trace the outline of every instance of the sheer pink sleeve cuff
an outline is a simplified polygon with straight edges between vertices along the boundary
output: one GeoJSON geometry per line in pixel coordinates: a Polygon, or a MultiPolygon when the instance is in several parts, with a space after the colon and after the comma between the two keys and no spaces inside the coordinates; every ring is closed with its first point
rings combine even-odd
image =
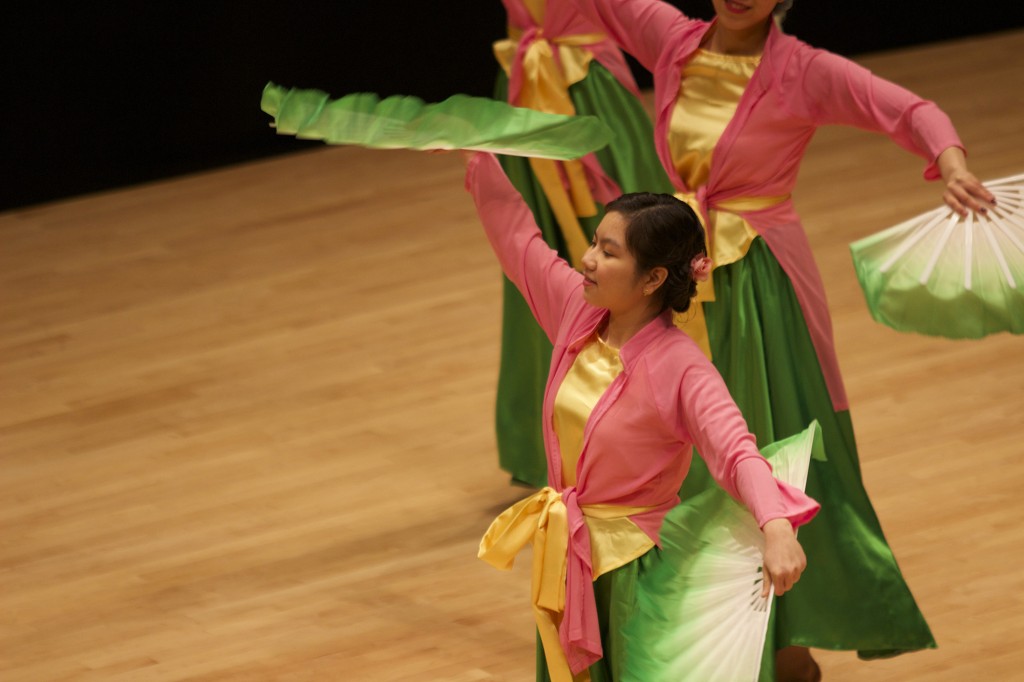
{"type": "Polygon", "coordinates": [[[757,521],[760,528],[768,521],[779,518],[786,518],[796,528],[810,521],[820,509],[820,504],[797,488],[774,478],[771,473],[771,468],[766,459],[748,458],[738,464],[735,473],[736,486],[741,498],[757,521]]]}

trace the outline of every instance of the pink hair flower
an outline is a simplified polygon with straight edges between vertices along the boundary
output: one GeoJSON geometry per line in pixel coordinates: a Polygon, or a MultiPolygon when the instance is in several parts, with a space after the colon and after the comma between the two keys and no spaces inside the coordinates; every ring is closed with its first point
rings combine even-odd
{"type": "Polygon", "coordinates": [[[701,255],[695,257],[691,262],[691,272],[692,276],[695,281],[706,281],[709,277],[712,270],[712,259],[705,255],[701,255]]]}

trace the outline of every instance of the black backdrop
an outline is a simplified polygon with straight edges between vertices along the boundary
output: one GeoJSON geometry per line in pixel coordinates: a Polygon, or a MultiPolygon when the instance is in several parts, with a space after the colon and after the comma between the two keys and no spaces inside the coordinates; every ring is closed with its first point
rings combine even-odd
{"type": "MultiPolygon", "coordinates": [[[[252,159],[262,156],[307,148],[311,143],[274,135],[259,107],[261,89],[268,80],[296,87],[318,87],[337,95],[357,91],[416,95],[433,102],[455,92],[489,96],[496,68],[489,43],[504,32],[504,14],[499,0],[451,0],[429,3],[392,0],[273,3],[262,0],[185,3],[112,1],[89,3],[32,3],[8,10],[0,28],[0,67],[3,78],[3,124],[0,128],[0,210],[252,159]]],[[[849,55],[1024,26],[1024,4],[1018,0],[996,0],[976,5],[918,0],[860,0],[856,2],[798,0],[785,27],[811,44],[849,55]]],[[[709,16],[710,0],[674,0],[693,16],[709,16]]],[[[637,73],[642,85],[650,84],[647,74],[637,73]]]]}

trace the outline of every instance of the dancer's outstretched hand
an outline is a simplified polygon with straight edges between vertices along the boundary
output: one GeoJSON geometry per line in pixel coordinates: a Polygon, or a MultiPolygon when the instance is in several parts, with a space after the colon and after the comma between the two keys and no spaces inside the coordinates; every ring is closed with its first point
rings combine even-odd
{"type": "Polygon", "coordinates": [[[943,195],[944,201],[951,209],[964,216],[970,211],[985,213],[995,204],[995,197],[984,186],[967,168],[964,152],[959,147],[949,147],[938,156],[939,168],[946,186],[943,195]]]}

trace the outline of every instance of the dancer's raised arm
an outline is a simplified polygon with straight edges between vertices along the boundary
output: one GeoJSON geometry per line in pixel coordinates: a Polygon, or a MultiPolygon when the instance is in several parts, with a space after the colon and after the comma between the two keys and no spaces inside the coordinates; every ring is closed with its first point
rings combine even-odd
{"type": "Polygon", "coordinates": [[[521,292],[536,319],[550,339],[554,338],[566,301],[582,287],[583,277],[546,244],[527,205],[508,179],[494,155],[481,153],[464,153],[467,163],[465,186],[472,196],[486,234],[505,274],[521,292]]]}

